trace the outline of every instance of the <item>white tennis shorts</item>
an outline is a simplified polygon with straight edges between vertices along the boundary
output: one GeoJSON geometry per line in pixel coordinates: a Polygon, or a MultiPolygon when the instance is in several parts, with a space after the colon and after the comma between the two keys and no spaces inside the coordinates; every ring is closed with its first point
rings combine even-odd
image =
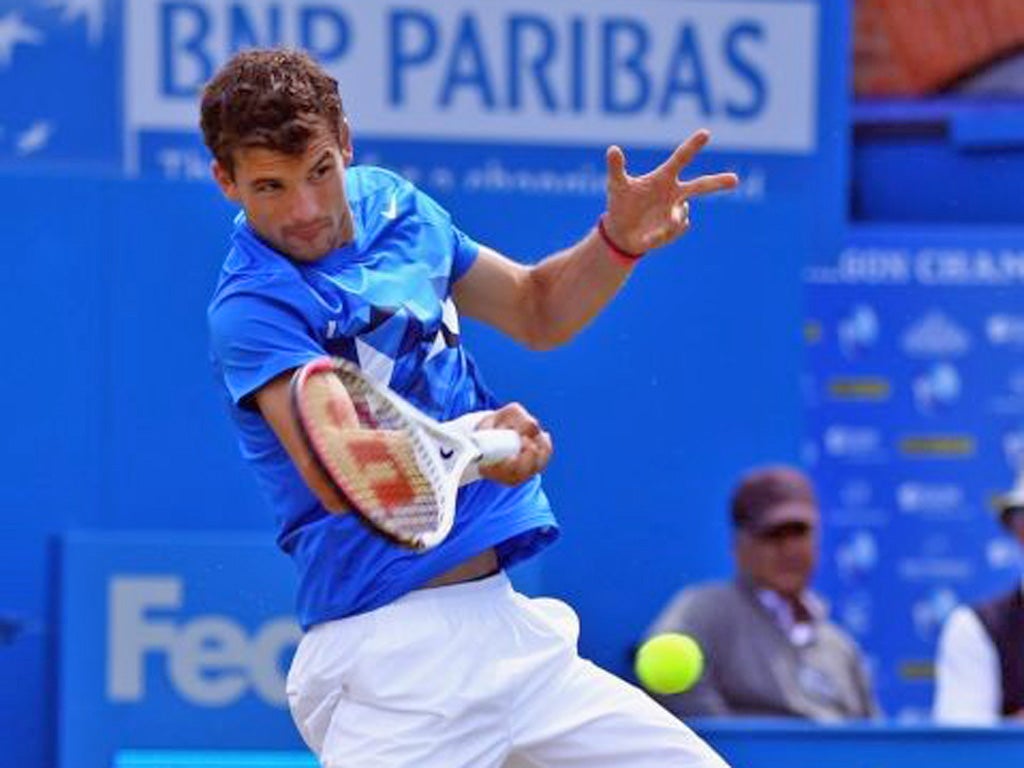
{"type": "Polygon", "coordinates": [[[325,768],[490,768],[498,766],[572,766],[582,768],[727,768],[721,758],[688,728],[641,691],[577,655],[578,619],[570,607],[554,599],[532,599],[515,592],[504,573],[482,580],[416,591],[372,612],[315,626],[301,641],[288,676],[287,691],[291,712],[302,736],[325,768]]]}

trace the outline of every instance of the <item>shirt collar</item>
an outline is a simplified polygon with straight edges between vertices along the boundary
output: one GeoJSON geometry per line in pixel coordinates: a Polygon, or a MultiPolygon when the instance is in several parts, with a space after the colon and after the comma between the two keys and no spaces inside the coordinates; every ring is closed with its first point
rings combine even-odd
{"type": "Polygon", "coordinates": [[[824,619],[825,613],[823,604],[810,592],[805,591],[799,596],[800,610],[795,607],[792,602],[775,591],[765,588],[755,588],[754,593],[758,601],[767,611],[775,623],[784,633],[793,645],[800,647],[808,645],[816,639],[817,633],[816,625],[824,619]]]}

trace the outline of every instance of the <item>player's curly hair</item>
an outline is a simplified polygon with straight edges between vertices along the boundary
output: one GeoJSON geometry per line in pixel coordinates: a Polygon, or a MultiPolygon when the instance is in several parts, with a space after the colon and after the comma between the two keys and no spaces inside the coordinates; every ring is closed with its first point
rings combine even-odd
{"type": "Polygon", "coordinates": [[[323,118],[334,135],[341,137],[344,113],[337,81],[327,73],[305,52],[286,49],[255,49],[238,53],[206,84],[201,97],[200,125],[205,143],[215,158],[228,173],[234,173],[233,152],[242,147],[261,147],[290,154],[301,154],[313,134],[311,118],[323,118]]]}

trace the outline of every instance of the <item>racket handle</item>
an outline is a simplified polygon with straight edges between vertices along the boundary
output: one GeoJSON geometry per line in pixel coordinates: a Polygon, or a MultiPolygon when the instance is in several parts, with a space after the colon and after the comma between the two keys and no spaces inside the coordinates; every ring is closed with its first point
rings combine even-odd
{"type": "Polygon", "coordinates": [[[481,453],[480,464],[485,465],[497,463],[517,456],[521,449],[521,440],[518,432],[508,429],[482,429],[472,432],[471,436],[481,453]]]}

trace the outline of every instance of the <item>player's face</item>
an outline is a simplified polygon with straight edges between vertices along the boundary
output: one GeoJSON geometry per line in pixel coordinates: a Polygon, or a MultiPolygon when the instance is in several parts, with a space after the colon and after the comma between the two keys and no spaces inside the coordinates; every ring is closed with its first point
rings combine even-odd
{"type": "Polygon", "coordinates": [[[351,159],[351,148],[346,127],[341,138],[331,133],[324,121],[318,120],[311,138],[302,154],[294,155],[259,147],[240,148],[234,152],[234,173],[230,174],[214,161],[213,173],[226,196],[243,207],[250,225],[263,240],[277,250],[298,261],[313,262],[352,239],[354,227],[344,188],[344,168],[351,159]]]}
{"type": "Polygon", "coordinates": [[[806,523],[787,523],[765,531],[756,533],[742,531],[737,534],[736,553],[739,566],[753,581],[757,586],[768,588],[788,597],[796,597],[805,590],[811,579],[817,563],[817,531],[815,527],[806,523]]]}

